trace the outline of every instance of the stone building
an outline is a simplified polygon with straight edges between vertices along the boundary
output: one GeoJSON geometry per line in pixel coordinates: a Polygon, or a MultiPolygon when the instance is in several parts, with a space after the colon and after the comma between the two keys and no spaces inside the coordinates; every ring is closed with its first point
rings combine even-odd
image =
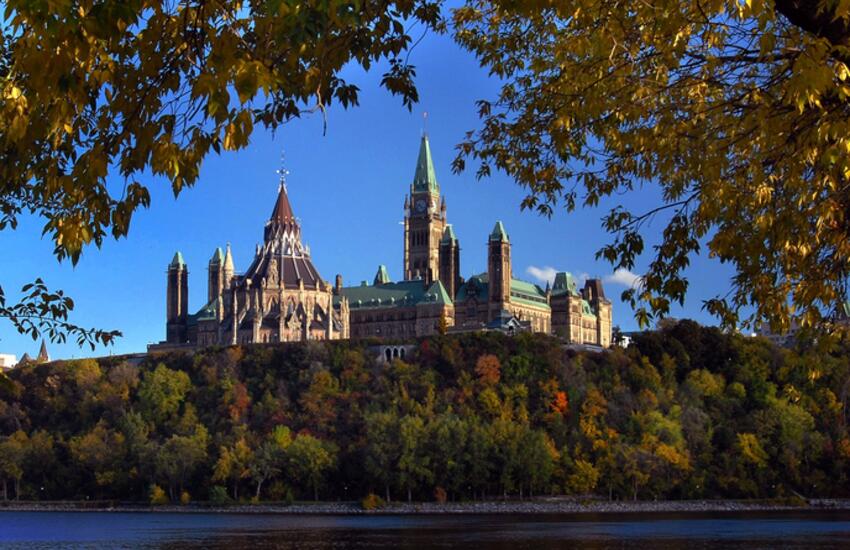
{"type": "Polygon", "coordinates": [[[537,285],[513,277],[511,258],[511,242],[502,222],[497,221],[488,239],[488,271],[465,279],[461,276],[459,240],[447,218],[447,205],[440,193],[427,136],[422,136],[413,182],[404,201],[404,234],[403,281],[392,282],[384,265],[380,266],[371,286],[364,281],[359,286],[343,287],[339,279],[335,290],[338,299],[348,298],[351,337],[406,338],[434,334],[442,327],[452,332],[483,330],[528,330],[556,335],[570,343],[607,347],[611,345],[612,315],[611,302],[606,299],[601,280],[590,278],[580,290],[571,274],[564,272],[557,274],[553,286],[544,290],[537,285]]]}
{"type": "Polygon", "coordinates": [[[208,265],[207,303],[194,314],[188,314],[188,269],[180,252],[176,252],[167,272],[167,304],[166,341],[149,346],[150,352],[184,347],[191,348],[220,344],[224,345],[349,338],[347,300],[334,297],[332,286],[323,280],[312,262],[309,247],[302,244],[300,223],[294,215],[287,193],[286,185],[282,180],[272,213],[264,228],[264,243],[257,247],[254,258],[244,274],[236,275],[230,245],[224,253],[217,247],[208,265]]]}
{"type": "Polygon", "coordinates": [[[229,244],[224,253],[217,248],[208,264],[207,303],[193,315],[188,312],[188,268],[178,251],[167,269],[167,341],[149,347],[150,351],[221,344],[242,344],[320,339],[373,338],[401,340],[431,335],[441,331],[457,332],[485,330],[517,331],[524,330],[557,335],[569,343],[608,347],[611,343],[612,317],[611,302],[605,298],[601,280],[589,279],[580,290],[570,273],[558,273],[551,288],[541,289],[538,285],[513,277],[510,240],[503,223],[498,220],[488,238],[488,271],[464,279],[461,275],[461,250],[459,240],[447,218],[447,203],[440,193],[427,136],[422,137],[413,180],[404,201],[403,280],[393,283],[385,266],[380,265],[372,282],[344,287],[342,275],[337,275],[333,287],[323,280],[311,261],[309,248],[302,244],[300,226],[293,213],[283,180],[271,217],[265,225],[263,245],[258,247],[253,261],[243,275],[236,274],[229,244]]]}

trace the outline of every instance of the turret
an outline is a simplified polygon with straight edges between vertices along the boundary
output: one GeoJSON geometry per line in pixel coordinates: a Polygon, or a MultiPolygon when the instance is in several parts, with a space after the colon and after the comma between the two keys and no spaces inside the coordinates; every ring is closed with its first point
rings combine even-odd
{"type": "Polygon", "coordinates": [[[167,335],[166,340],[170,343],[184,343],[187,339],[188,295],[188,270],[181,253],[177,251],[169,265],[167,273],[167,335]]]}
{"type": "Polygon", "coordinates": [[[46,343],[43,339],[42,341],[39,353],[36,359],[36,363],[45,363],[50,361],[50,357],[46,347],[46,343]]]}
{"type": "Polygon", "coordinates": [[[460,275],[460,251],[458,239],[456,237],[451,224],[448,224],[440,241],[439,258],[440,263],[439,272],[439,278],[452,300],[456,298],[457,291],[462,283],[460,275]]]}
{"type": "Polygon", "coordinates": [[[208,265],[208,293],[207,304],[217,299],[221,296],[224,285],[224,255],[220,247],[216,249],[208,265]]]}
{"type": "Polygon", "coordinates": [[[382,264],[383,265],[379,265],[376,275],[373,282],[374,286],[380,285],[387,284],[391,282],[386,266],[382,264]]]}
{"type": "Polygon", "coordinates": [[[223,284],[224,288],[229,288],[235,272],[234,267],[233,257],[232,256],[230,243],[228,242],[226,245],[226,249],[223,268],[223,284]]]}
{"type": "Polygon", "coordinates": [[[488,239],[488,276],[490,321],[499,315],[505,304],[510,302],[510,290],[512,275],[511,271],[510,244],[508,236],[501,221],[498,221],[488,239]]]}

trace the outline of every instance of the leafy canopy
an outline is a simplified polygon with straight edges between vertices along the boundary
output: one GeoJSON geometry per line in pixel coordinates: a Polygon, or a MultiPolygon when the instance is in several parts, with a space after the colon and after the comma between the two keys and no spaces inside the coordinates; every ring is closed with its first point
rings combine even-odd
{"type": "Polygon", "coordinates": [[[850,105],[850,4],[833,0],[724,0],[628,2],[589,0],[471,0],[454,12],[456,38],[503,82],[499,96],[479,103],[481,126],[460,145],[454,168],[461,171],[469,159],[480,161],[479,177],[501,168],[528,190],[523,206],[551,215],[555,206],[597,205],[601,199],[657,186],[663,201],[656,208],[640,213],[618,205],[603,220],[613,239],[597,253],[617,267],[632,268],[646,247],[648,222],[658,218],[665,226],[640,285],[623,293],[642,324],[669,312],[671,302],[683,302],[689,283],[683,274],[693,256],[707,248],[708,255],[732,264],[736,270],[729,291],[703,304],[728,326],[765,318],[776,329],[787,329],[794,320],[810,325],[828,320],[846,300],[850,233],[850,135],[847,118],[850,105]]]}
{"type": "MultiPolygon", "coordinates": [[[[118,238],[127,234],[134,211],[150,204],[150,192],[139,176],[147,172],[168,179],[175,195],[196,182],[203,159],[210,153],[245,148],[257,123],[272,130],[306,111],[322,111],[336,102],[344,107],[358,105],[358,88],[338,75],[343,66],[354,64],[368,70],[375,62],[389,61],[389,68],[380,83],[409,108],[419,98],[412,82],[416,72],[403,55],[413,44],[409,31],[418,24],[417,33],[443,28],[438,0],[270,0],[253,2],[192,0],[176,1],[136,0],[13,0],[5,2],[0,41],[0,230],[16,227],[20,214],[36,214],[44,219],[43,233],[52,237],[56,257],[77,262],[85,244],[100,245],[107,234],[118,238]],[[108,173],[121,176],[107,184],[108,173]]],[[[119,333],[81,329],[66,322],[72,303],[41,300],[48,313],[32,325],[20,320],[20,309],[0,310],[0,317],[18,316],[14,327],[38,337],[39,320],[90,342],[110,343],[119,333]]]]}

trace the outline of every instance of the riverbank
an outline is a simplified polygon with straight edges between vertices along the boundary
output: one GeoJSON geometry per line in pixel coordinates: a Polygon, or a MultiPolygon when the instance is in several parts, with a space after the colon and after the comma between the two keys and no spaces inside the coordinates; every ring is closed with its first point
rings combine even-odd
{"type": "Polygon", "coordinates": [[[33,501],[14,501],[0,502],[0,511],[87,512],[219,513],[254,514],[282,514],[286,515],[309,514],[361,515],[366,514],[544,514],[584,514],[679,513],[748,512],[793,510],[834,511],[850,511],[850,500],[834,499],[730,500],[648,501],[615,501],[568,498],[540,498],[531,500],[443,503],[392,503],[375,510],[364,510],[359,502],[343,502],[244,504],[223,505],[208,503],[191,503],[187,505],[173,505],[151,506],[139,503],[86,501],[43,502],[33,501]]]}

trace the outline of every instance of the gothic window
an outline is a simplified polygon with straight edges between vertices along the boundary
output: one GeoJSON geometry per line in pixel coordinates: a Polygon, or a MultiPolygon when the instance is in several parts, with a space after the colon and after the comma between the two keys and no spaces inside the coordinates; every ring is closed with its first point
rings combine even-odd
{"type": "Polygon", "coordinates": [[[392,357],[391,352],[391,351],[388,347],[385,351],[386,359],[388,361],[390,361],[392,357]]]}

